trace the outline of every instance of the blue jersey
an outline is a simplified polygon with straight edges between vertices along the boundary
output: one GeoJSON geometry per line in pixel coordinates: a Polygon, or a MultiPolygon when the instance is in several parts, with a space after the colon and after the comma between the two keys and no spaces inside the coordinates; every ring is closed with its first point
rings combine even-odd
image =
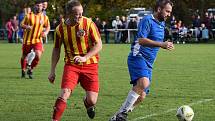
{"type": "Polygon", "coordinates": [[[157,55],[157,53],[159,49],[159,47],[151,47],[141,46],[138,41],[138,38],[147,38],[154,41],[161,42],[163,41],[164,37],[164,33],[165,25],[164,21],[162,22],[160,22],[154,18],[152,14],[145,16],[140,22],[138,26],[138,31],[134,41],[132,44],[131,48],[131,52],[129,56],[140,56],[144,58],[149,68],[152,68],[154,61],[157,55]]]}

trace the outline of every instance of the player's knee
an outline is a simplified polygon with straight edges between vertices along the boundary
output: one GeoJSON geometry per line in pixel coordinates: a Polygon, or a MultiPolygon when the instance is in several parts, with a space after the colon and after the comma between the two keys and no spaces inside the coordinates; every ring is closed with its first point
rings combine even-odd
{"type": "Polygon", "coordinates": [[[150,83],[148,78],[144,77],[142,79],[141,77],[138,81],[137,86],[142,90],[144,90],[149,87],[150,83]]]}
{"type": "Polygon", "coordinates": [[[86,98],[87,103],[92,106],[93,105],[95,105],[97,101],[98,93],[97,92],[87,91],[86,98]]]}
{"type": "Polygon", "coordinates": [[[40,51],[35,51],[35,59],[37,57],[39,60],[41,58],[42,52],[40,51]]]}
{"type": "Polygon", "coordinates": [[[93,97],[87,97],[86,100],[87,98],[87,103],[90,105],[95,105],[97,101],[97,98],[93,97]]]}
{"type": "Polygon", "coordinates": [[[70,97],[71,91],[70,89],[66,88],[61,90],[61,94],[60,97],[64,99],[65,100],[66,100],[70,97]]]}

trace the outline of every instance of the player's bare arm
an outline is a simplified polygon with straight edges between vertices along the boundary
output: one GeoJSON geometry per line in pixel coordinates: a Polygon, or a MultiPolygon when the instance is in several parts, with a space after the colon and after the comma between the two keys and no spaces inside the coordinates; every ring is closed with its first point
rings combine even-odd
{"type": "Polygon", "coordinates": [[[60,49],[58,48],[53,48],[52,55],[51,68],[50,73],[48,77],[48,78],[50,82],[50,83],[54,83],[55,79],[55,69],[60,57],[60,49]]]}
{"type": "Polygon", "coordinates": [[[164,49],[171,50],[175,49],[174,48],[173,42],[166,41],[164,42],[158,42],[151,40],[147,38],[139,38],[139,44],[143,46],[156,47],[160,47],[164,49]]]}
{"type": "Polygon", "coordinates": [[[85,62],[90,58],[98,53],[102,48],[102,43],[100,39],[99,41],[97,41],[91,50],[84,56],[76,56],[74,57],[74,61],[77,63],[81,62],[85,62]]]}
{"type": "Polygon", "coordinates": [[[46,37],[48,34],[50,30],[50,26],[48,25],[45,29],[45,30],[42,34],[43,37],[46,37]]]}

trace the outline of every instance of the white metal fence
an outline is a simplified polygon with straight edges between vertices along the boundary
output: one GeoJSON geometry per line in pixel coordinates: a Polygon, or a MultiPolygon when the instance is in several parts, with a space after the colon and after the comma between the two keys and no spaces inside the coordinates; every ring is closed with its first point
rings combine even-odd
{"type": "MultiPolygon", "coordinates": [[[[127,31],[127,42],[130,43],[132,41],[131,36],[131,32],[135,32],[138,30],[136,29],[107,29],[105,30],[110,32],[110,34],[113,34],[119,32],[127,31]]],[[[0,29],[0,39],[7,40],[7,33],[6,29],[0,29]]],[[[193,36],[192,36],[196,41],[198,38],[198,30],[197,28],[195,29],[189,29],[189,31],[191,31],[193,36]]],[[[48,40],[53,40],[54,31],[56,30],[53,29],[51,30],[50,30],[48,38],[48,40]]],[[[215,29],[213,29],[211,30],[215,32],[215,29]]],[[[103,32],[102,34],[104,34],[103,32]]]]}

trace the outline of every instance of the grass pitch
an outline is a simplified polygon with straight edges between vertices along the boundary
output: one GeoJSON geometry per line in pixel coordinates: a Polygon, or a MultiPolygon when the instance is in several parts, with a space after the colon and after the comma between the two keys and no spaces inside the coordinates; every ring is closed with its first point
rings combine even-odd
{"type": "MultiPolygon", "coordinates": [[[[153,71],[153,78],[150,93],[142,104],[131,113],[129,115],[129,121],[177,121],[175,114],[178,107],[185,104],[190,104],[195,113],[194,121],[215,121],[215,70],[215,49],[214,44],[186,44],[184,45],[175,45],[176,49],[174,51],[170,52],[161,49],[156,60],[153,71]]],[[[64,54],[62,49],[62,54],[56,70],[56,82],[53,86],[49,83],[47,77],[49,73],[50,67],[52,44],[44,44],[45,50],[40,63],[34,72],[34,80],[20,78],[21,74],[20,65],[19,63],[21,54],[21,44],[10,44],[1,42],[0,45],[0,121],[50,121],[53,109],[52,108],[60,91],[60,82],[64,64],[63,59],[64,54]]],[[[96,116],[94,121],[107,121],[118,109],[126,97],[131,87],[129,84],[129,77],[127,67],[127,56],[130,49],[130,44],[104,44],[103,49],[100,54],[99,74],[100,76],[100,91],[96,111],[96,116]]],[[[62,121],[86,121],[90,120],[87,116],[86,111],[83,104],[82,99],[85,94],[83,89],[78,85],[69,100],[67,108],[62,118],[62,121]]]]}

